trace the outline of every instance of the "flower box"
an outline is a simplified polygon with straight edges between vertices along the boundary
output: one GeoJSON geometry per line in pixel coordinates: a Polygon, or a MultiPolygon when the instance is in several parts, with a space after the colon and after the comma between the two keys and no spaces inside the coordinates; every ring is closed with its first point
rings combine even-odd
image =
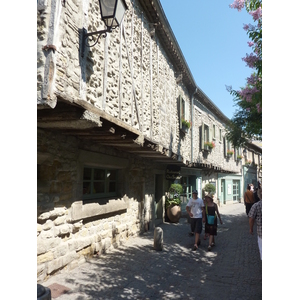
{"type": "Polygon", "coordinates": [[[232,150],[227,150],[227,156],[230,157],[234,154],[234,151],[232,150]]]}
{"type": "Polygon", "coordinates": [[[204,149],[207,150],[213,150],[211,149],[215,148],[215,143],[213,142],[205,142],[204,145],[204,149]]]}

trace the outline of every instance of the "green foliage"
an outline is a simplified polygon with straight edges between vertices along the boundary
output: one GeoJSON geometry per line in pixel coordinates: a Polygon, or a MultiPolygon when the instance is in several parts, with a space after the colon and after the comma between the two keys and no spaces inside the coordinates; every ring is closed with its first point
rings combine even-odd
{"type": "MultiPolygon", "coordinates": [[[[261,18],[257,20],[257,26],[249,26],[247,32],[250,39],[253,43],[253,50],[258,59],[254,64],[255,71],[252,75],[256,80],[252,82],[248,80],[245,87],[240,89],[242,91],[229,90],[231,95],[234,96],[234,101],[237,108],[227,128],[227,133],[226,137],[233,145],[235,147],[243,146],[247,141],[255,139],[256,140],[262,140],[262,20],[261,18]],[[252,96],[250,98],[245,96],[247,90],[252,92],[247,94],[252,96]]],[[[253,12],[263,5],[261,0],[247,0],[245,3],[246,10],[248,13],[253,12]]]]}
{"type": "Polygon", "coordinates": [[[216,190],[216,189],[215,185],[214,185],[210,183],[208,183],[208,185],[207,183],[203,189],[203,191],[207,192],[208,193],[214,194],[216,190]]]}
{"type": "Polygon", "coordinates": [[[166,209],[171,205],[179,205],[181,204],[180,195],[183,191],[182,185],[174,183],[173,185],[172,183],[169,189],[169,198],[168,196],[165,203],[166,209]]]}

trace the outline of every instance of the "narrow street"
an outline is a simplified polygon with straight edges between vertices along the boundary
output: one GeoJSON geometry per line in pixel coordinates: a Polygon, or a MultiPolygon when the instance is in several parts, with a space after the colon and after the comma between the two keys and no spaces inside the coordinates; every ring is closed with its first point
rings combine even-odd
{"type": "Polygon", "coordinates": [[[255,300],[262,299],[262,264],[257,246],[256,227],[255,224],[253,237],[249,233],[248,218],[242,203],[219,207],[224,225],[218,225],[218,234],[215,238],[216,245],[211,252],[207,252],[208,240],[203,240],[203,234],[201,234],[201,245],[197,251],[191,251],[195,238],[189,236],[190,226],[186,218],[182,218],[178,224],[168,223],[159,225],[163,230],[163,237],[164,247],[163,251],[153,250],[153,230],[140,236],[132,238],[124,245],[106,254],[102,254],[100,258],[94,258],[68,273],[55,275],[47,281],[43,282],[43,286],[54,287],[63,286],[56,294],[52,292],[53,299],[63,300],[96,299],[197,299],[255,300]],[[63,287],[67,288],[68,292],[62,294],[63,287]]]}

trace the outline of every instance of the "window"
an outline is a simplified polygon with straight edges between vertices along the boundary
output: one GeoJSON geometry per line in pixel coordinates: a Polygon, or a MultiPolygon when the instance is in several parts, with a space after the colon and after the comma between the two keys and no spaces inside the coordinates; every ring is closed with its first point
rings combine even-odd
{"type": "Polygon", "coordinates": [[[209,126],[205,125],[204,126],[204,142],[209,142],[209,126]]]}
{"type": "Polygon", "coordinates": [[[213,125],[213,137],[215,140],[216,136],[216,127],[217,126],[213,125]]]}
{"type": "Polygon", "coordinates": [[[180,96],[179,97],[180,113],[180,130],[182,127],[182,121],[183,119],[186,120],[188,119],[186,115],[185,107],[185,103],[184,99],[180,96]]]}
{"type": "Polygon", "coordinates": [[[202,122],[202,126],[199,127],[200,141],[200,148],[201,150],[205,150],[206,149],[205,142],[211,142],[211,138],[212,134],[211,130],[208,125],[207,125],[203,123],[202,122]]]}
{"type": "Polygon", "coordinates": [[[222,142],[222,129],[219,129],[219,141],[222,142]]]}
{"type": "Polygon", "coordinates": [[[101,197],[113,196],[116,195],[117,183],[117,170],[113,169],[107,169],[88,167],[84,167],[83,174],[83,198],[86,199],[101,197]]]}

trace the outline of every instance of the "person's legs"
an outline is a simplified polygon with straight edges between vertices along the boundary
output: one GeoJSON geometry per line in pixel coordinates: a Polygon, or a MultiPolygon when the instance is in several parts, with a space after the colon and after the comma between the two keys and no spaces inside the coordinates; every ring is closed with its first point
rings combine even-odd
{"type": "Polygon", "coordinates": [[[195,220],[195,243],[193,248],[195,251],[198,247],[198,244],[199,246],[201,242],[200,238],[200,235],[202,231],[202,218],[198,218],[196,219],[195,220]]]}
{"type": "Polygon", "coordinates": [[[261,261],[262,259],[262,239],[258,236],[257,235],[258,240],[258,244],[260,255],[261,261]]]}
{"type": "Polygon", "coordinates": [[[197,245],[198,247],[200,240],[200,234],[196,232],[195,235],[195,245],[197,245]]]}

